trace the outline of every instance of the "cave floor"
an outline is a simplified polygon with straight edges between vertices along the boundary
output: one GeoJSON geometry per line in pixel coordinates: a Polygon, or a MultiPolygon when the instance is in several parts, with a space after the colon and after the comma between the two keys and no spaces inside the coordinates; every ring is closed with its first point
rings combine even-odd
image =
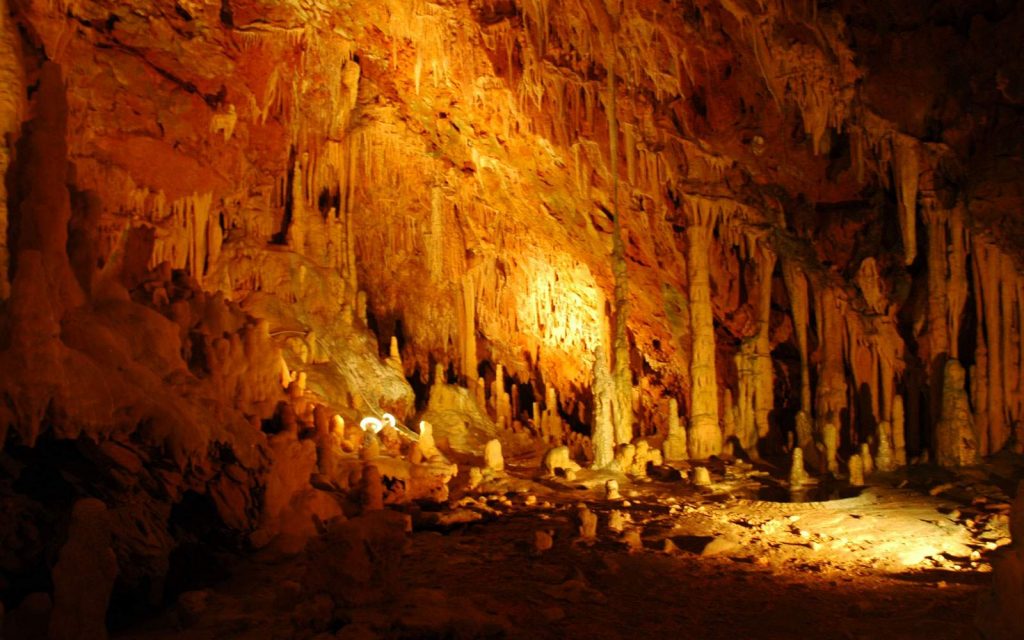
{"type": "Polygon", "coordinates": [[[340,619],[308,599],[286,596],[300,593],[305,557],[282,558],[266,551],[242,563],[227,582],[208,588],[203,613],[183,631],[179,612],[172,610],[122,638],[275,638],[316,637],[363,638],[644,638],[667,637],[724,638],[972,638],[977,598],[990,581],[987,553],[1008,541],[1003,503],[997,500],[1001,490],[981,477],[960,477],[941,484],[931,481],[935,493],[913,488],[906,476],[875,484],[854,497],[815,503],[766,502],[743,497],[763,481],[756,471],[725,468],[714,486],[698,490],[683,483],[621,481],[625,501],[604,500],[604,475],[583,472],[575,481],[531,479],[527,467],[488,481],[472,493],[456,487],[450,509],[413,512],[414,532],[401,566],[402,584],[392,598],[380,604],[346,611],[340,619]],[[641,531],[642,548],[630,550],[621,535],[607,526],[613,509],[623,513],[626,528],[641,531]],[[576,512],[583,503],[599,515],[597,539],[580,540],[576,512]],[[537,530],[552,534],[553,547],[537,552],[534,542],[537,530]]]}

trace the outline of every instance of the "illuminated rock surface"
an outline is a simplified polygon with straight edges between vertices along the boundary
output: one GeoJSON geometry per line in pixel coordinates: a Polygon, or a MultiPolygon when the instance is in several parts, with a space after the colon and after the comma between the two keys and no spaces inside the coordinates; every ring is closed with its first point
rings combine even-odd
{"type": "Polygon", "coordinates": [[[375,637],[719,637],[872,635],[884,618],[893,637],[970,637],[975,598],[996,575],[978,627],[1014,637],[1012,611],[1021,611],[1019,526],[1010,545],[1009,502],[1024,471],[1024,223],[1024,59],[1020,47],[1024,8],[1004,1],[584,0],[221,0],[0,0],[0,519],[0,636],[14,638],[172,635],[181,625],[196,637],[375,637]]]}

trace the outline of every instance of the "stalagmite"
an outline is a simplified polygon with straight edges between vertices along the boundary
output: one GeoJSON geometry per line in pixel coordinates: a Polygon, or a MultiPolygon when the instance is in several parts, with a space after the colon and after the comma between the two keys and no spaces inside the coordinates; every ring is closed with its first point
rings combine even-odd
{"type": "Polygon", "coordinates": [[[612,396],[614,392],[605,353],[602,347],[598,347],[594,353],[593,376],[593,400],[594,404],[592,434],[592,439],[594,454],[594,468],[599,469],[606,468],[612,462],[614,454],[614,426],[612,422],[612,396]]]}
{"type": "Polygon", "coordinates": [[[863,474],[866,476],[871,475],[874,471],[874,459],[871,453],[869,444],[866,442],[862,442],[859,448],[859,454],[862,462],[863,474]]]}
{"type": "Polygon", "coordinates": [[[67,541],[61,548],[52,573],[54,588],[54,605],[49,628],[49,637],[59,640],[96,639],[107,638],[106,620],[108,603],[119,571],[118,562],[112,547],[111,518],[104,503],[94,498],[84,498],[77,501],[72,509],[67,541]]]}
{"type": "Polygon", "coordinates": [[[511,403],[509,395],[505,389],[504,372],[503,366],[499,364],[496,368],[495,380],[492,384],[491,391],[491,406],[496,423],[503,428],[511,428],[511,403]]]}
{"type": "Polygon", "coordinates": [[[807,483],[808,476],[804,466],[803,451],[800,447],[794,447],[792,454],[791,467],[789,477],[790,488],[798,488],[807,483]]]}
{"type": "Polygon", "coordinates": [[[580,539],[587,541],[592,541],[596,539],[598,518],[596,514],[584,505],[579,508],[577,513],[579,524],[578,530],[580,539]]]}
{"type": "Polygon", "coordinates": [[[433,433],[433,426],[429,423],[425,421],[420,421],[419,428],[419,440],[415,443],[422,454],[424,459],[428,460],[441,454],[437,447],[433,433]]]}
{"type": "Polygon", "coordinates": [[[613,479],[610,479],[605,482],[605,500],[620,500],[622,497],[619,491],[619,486],[617,481],[613,479]]]}
{"type": "Polygon", "coordinates": [[[892,471],[897,467],[890,435],[891,428],[890,423],[883,421],[877,425],[876,452],[874,458],[874,465],[877,470],[881,472],[888,472],[892,471]]]}
{"type": "Polygon", "coordinates": [[[666,462],[686,460],[688,456],[686,431],[682,425],[678,413],[678,401],[673,397],[669,399],[669,406],[667,436],[662,446],[663,456],[666,462]]]}
{"type": "Polygon", "coordinates": [[[484,462],[486,468],[494,472],[503,472],[505,468],[505,462],[503,457],[501,444],[498,439],[492,439],[487,442],[484,451],[484,462]]]}
{"type": "Polygon", "coordinates": [[[580,466],[571,459],[570,453],[568,447],[564,446],[559,446],[551,449],[546,452],[542,461],[542,468],[548,475],[555,475],[560,472],[575,472],[580,470],[580,466]]]}
{"type": "Polygon", "coordinates": [[[699,202],[690,205],[690,225],[687,229],[688,248],[687,261],[689,283],[691,332],[693,336],[693,350],[691,362],[691,411],[688,444],[690,457],[694,459],[705,459],[722,451],[722,435],[719,425],[718,389],[715,361],[715,335],[711,300],[709,255],[713,229],[717,215],[715,208],[699,202]]]}
{"type": "Polygon", "coordinates": [[[901,467],[907,465],[907,459],[905,437],[905,415],[904,404],[902,395],[898,394],[893,398],[892,415],[892,427],[893,437],[892,442],[893,454],[896,464],[901,467]]]}
{"type": "Polygon", "coordinates": [[[694,468],[692,482],[695,486],[702,487],[706,487],[711,485],[711,478],[709,470],[705,467],[699,466],[694,468]]]}
{"type": "Polygon", "coordinates": [[[961,364],[956,360],[950,359],[945,366],[942,399],[942,410],[934,431],[934,451],[936,464],[948,467],[956,467],[974,464],[979,460],[977,440],[971,415],[968,398],[964,388],[965,380],[965,373],[961,364]]]}
{"type": "Polygon", "coordinates": [[[386,361],[389,366],[394,369],[400,374],[404,376],[404,368],[398,344],[398,340],[396,336],[392,336],[390,340],[389,349],[389,355],[386,361]]]}
{"type": "Polygon", "coordinates": [[[382,480],[380,471],[376,465],[367,465],[363,470],[360,492],[361,498],[361,503],[364,511],[372,511],[384,509],[384,486],[382,480]]]}
{"type": "Polygon", "coordinates": [[[864,478],[865,473],[864,466],[864,462],[859,453],[851,456],[848,462],[849,476],[849,482],[851,486],[858,487],[865,485],[864,478]]]}

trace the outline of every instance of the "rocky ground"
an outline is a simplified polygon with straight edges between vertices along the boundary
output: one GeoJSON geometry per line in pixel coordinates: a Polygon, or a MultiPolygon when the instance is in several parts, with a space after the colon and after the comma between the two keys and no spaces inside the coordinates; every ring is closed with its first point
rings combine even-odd
{"type": "MultiPolygon", "coordinates": [[[[371,602],[332,611],[331,600],[308,585],[311,566],[329,564],[330,546],[292,557],[269,552],[237,563],[229,580],[184,595],[176,607],[120,636],[124,638],[281,638],[304,637],[371,638],[633,638],[656,637],[744,638],[978,638],[973,624],[979,596],[991,583],[989,553],[1009,543],[1007,493],[1019,466],[943,477],[921,466],[899,476],[883,476],[856,496],[820,502],[772,502],[756,498],[771,494],[775,481],[765,467],[720,464],[712,467],[712,486],[696,488],[686,481],[630,480],[617,475],[623,498],[607,500],[603,485],[612,476],[582,472],[574,480],[539,478],[532,460],[469,491],[457,485],[447,506],[409,505],[413,531],[407,539],[395,582],[371,602]],[[596,538],[587,539],[580,527],[582,509],[597,515],[596,538]]],[[[368,543],[370,562],[382,563],[368,543]]]]}

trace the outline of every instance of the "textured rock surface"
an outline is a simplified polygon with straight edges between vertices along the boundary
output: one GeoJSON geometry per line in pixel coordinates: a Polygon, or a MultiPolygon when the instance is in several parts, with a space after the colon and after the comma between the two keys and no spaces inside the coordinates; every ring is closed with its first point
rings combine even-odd
{"type": "Polygon", "coordinates": [[[638,437],[662,444],[666,459],[782,453],[789,433],[819,473],[873,440],[883,472],[925,453],[951,467],[1002,451],[1024,416],[1024,286],[1017,267],[1024,246],[1021,119],[1024,10],[1015,3],[878,2],[503,0],[346,2],[27,0],[0,3],[0,486],[6,517],[0,521],[5,577],[0,595],[10,613],[47,584],[60,550],[57,520],[82,498],[100,498],[108,508],[119,596],[141,610],[178,595],[171,569],[203,540],[233,549],[286,537],[292,550],[357,501],[366,457],[378,472],[372,506],[446,495],[454,469],[404,424],[416,416],[434,424],[438,450],[476,456],[496,437],[508,457],[549,448],[548,470],[608,465],[638,437]],[[379,449],[361,448],[356,424],[387,412],[397,417],[379,449]],[[325,416],[336,414],[349,426],[325,433],[325,416]],[[953,387],[943,377],[953,361],[964,366],[953,387]]]}

